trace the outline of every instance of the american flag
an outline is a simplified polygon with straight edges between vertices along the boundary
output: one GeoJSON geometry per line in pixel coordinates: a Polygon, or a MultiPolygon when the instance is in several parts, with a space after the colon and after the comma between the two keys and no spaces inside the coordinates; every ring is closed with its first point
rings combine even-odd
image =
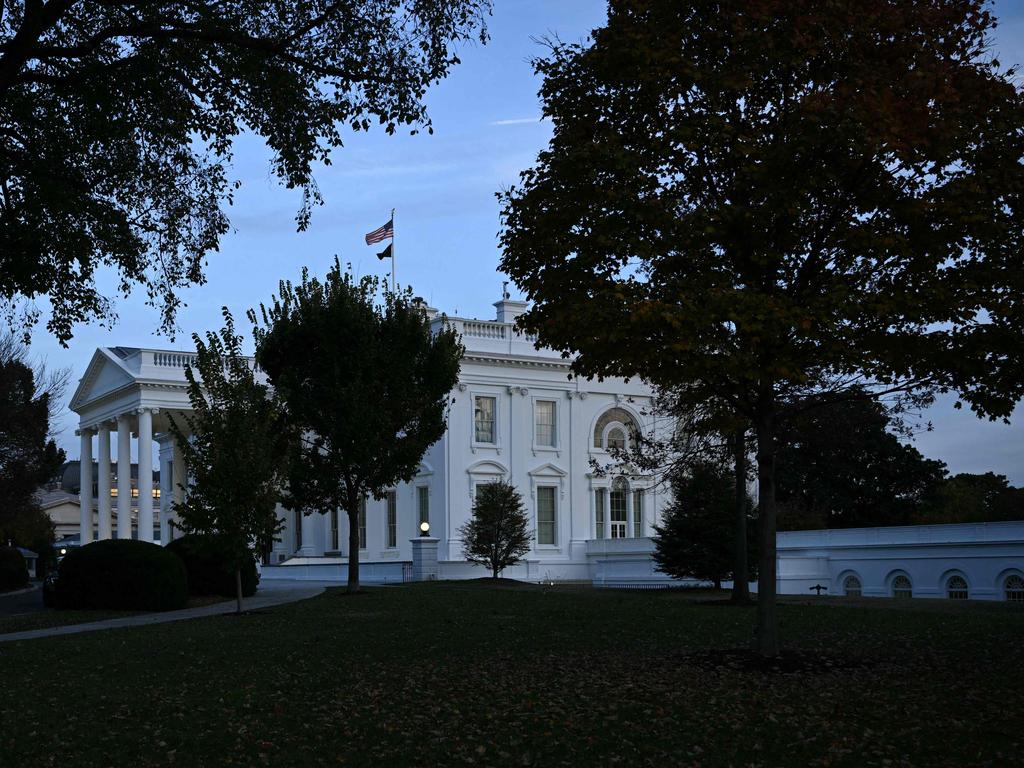
{"type": "Polygon", "coordinates": [[[365,235],[365,241],[367,245],[371,245],[393,237],[393,218],[384,225],[365,235]]]}

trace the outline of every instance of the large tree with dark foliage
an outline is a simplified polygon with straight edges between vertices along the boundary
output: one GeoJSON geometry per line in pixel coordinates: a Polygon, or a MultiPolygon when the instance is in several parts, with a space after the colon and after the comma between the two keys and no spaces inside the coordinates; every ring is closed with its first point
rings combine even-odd
{"type": "Polygon", "coordinates": [[[492,578],[497,579],[504,569],[519,562],[524,554],[530,551],[532,535],[527,528],[527,520],[521,494],[512,484],[502,481],[477,486],[470,520],[461,527],[458,532],[463,541],[463,554],[468,561],[486,566],[492,572],[492,578]]]}
{"type": "Polygon", "coordinates": [[[303,438],[290,468],[286,506],[311,514],[344,508],[349,519],[348,591],[359,591],[359,510],[366,497],[382,498],[394,485],[413,478],[427,449],[441,438],[445,430],[449,395],[457,381],[463,349],[456,331],[446,324],[433,333],[430,320],[409,292],[382,291],[377,278],[356,279],[337,262],[323,281],[310,277],[304,269],[300,285],[282,282],[278,298],[249,315],[256,327],[256,359],[286,406],[290,422],[303,438]]]}
{"type": "Polygon", "coordinates": [[[926,458],[914,447],[901,441],[893,431],[898,425],[881,403],[866,399],[854,399],[804,411],[781,425],[776,467],[780,529],[827,528],[910,524],[919,513],[926,499],[943,480],[947,470],[943,462],[926,458]]]}
{"type": "Polygon", "coordinates": [[[193,540],[196,547],[208,546],[208,555],[223,558],[223,567],[234,575],[237,613],[242,613],[242,571],[251,568],[257,553],[269,550],[283,523],[277,516],[277,505],[283,498],[289,457],[293,452],[293,435],[277,395],[257,379],[252,360],[242,355],[242,337],[236,333],[232,315],[224,308],[225,326],[218,332],[207,332],[205,340],[195,333],[196,359],[186,370],[191,413],[185,414],[181,424],[172,419],[171,428],[189,469],[190,483],[182,503],[173,506],[180,528],[190,534],[202,534],[193,540]]]}
{"type": "Polygon", "coordinates": [[[272,172],[285,186],[302,190],[297,225],[303,229],[320,197],[311,172],[315,163],[329,163],[331,150],[342,145],[343,129],[364,130],[379,122],[390,134],[401,126],[430,127],[422,99],[428,86],[442,78],[458,60],[453,48],[462,41],[485,38],[483,22],[491,0],[315,0],[281,3],[259,0],[175,2],[110,2],[103,0],[16,0],[0,6],[0,295],[12,320],[21,298],[48,297],[53,310],[47,327],[66,343],[76,322],[113,318],[113,306],[95,280],[99,268],[116,269],[123,292],[140,283],[161,312],[163,328],[172,330],[181,287],[203,281],[204,259],[230,227],[225,210],[239,184],[230,175],[233,140],[244,131],[264,138],[272,153],[272,172]]]}
{"type": "Polygon", "coordinates": [[[912,521],[923,524],[988,522],[1024,520],[1024,488],[1011,486],[1006,476],[988,472],[983,474],[960,473],[945,479],[932,488],[912,521]]]}
{"type": "Polygon", "coordinates": [[[734,0],[610,0],[608,23],[583,44],[554,44],[550,57],[538,62],[545,112],[554,126],[550,145],[504,198],[503,267],[535,304],[519,321],[544,344],[573,355],[576,374],[634,376],[724,399],[751,424],[757,438],[760,538],[757,650],[769,656],[779,652],[775,594],[775,457],[783,405],[844,398],[846,387],[820,392],[817,382],[849,382],[874,392],[913,392],[919,385],[953,389],[980,415],[1008,418],[1024,387],[1024,94],[989,53],[994,20],[984,0],[734,0]]]}

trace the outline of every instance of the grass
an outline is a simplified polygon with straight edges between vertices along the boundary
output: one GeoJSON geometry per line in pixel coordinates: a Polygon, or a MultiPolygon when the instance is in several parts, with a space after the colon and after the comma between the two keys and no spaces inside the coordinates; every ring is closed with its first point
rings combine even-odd
{"type": "MultiPolygon", "coordinates": [[[[60,610],[48,609],[39,612],[0,617],[0,634],[10,633],[41,629],[127,617],[147,613],[142,611],[94,610],[60,610]]],[[[186,605],[187,608],[199,607],[223,601],[227,599],[219,596],[204,596],[202,597],[190,597],[186,605]]]]}
{"type": "Polygon", "coordinates": [[[777,667],[754,664],[744,653],[721,653],[748,645],[754,619],[753,608],[697,603],[685,593],[490,588],[483,584],[440,584],[369,590],[354,597],[334,589],[314,599],[262,612],[0,645],[0,676],[13,696],[0,696],[0,753],[5,764],[143,765],[620,766],[1024,766],[1023,677],[1020,652],[1024,612],[1009,605],[939,610],[932,600],[893,608],[887,601],[863,608],[832,601],[779,607],[788,653],[777,667]]]}

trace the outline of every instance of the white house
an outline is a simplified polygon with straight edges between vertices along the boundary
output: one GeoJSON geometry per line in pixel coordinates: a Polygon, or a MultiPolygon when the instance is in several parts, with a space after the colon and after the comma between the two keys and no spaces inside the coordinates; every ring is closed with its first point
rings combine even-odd
{"type": "MultiPolygon", "coordinates": [[[[471,578],[487,574],[464,559],[458,530],[469,518],[476,487],[503,478],[521,489],[529,512],[535,543],[522,564],[505,572],[510,578],[590,581],[610,564],[623,563],[616,580],[663,579],[650,565],[650,535],[667,498],[653,478],[629,472],[604,474],[593,466],[609,463],[609,448],[627,443],[635,432],[650,433],[655,429],[650,387],[637,380],[584,381],[570,375],[568,361],[555,351],[535,348],[533,339],[514,330],[513,320],[527,308],[524,302],[501,300],[494,320],[438,317],[436,310],[424,308],[436,329],[448,321],[461,333],[466,350],[443,438],[428,451],[414,480],[392,489],[383,500],[368,499],[359,530],[362,577],[368,581],[397,581],[409,578],[413,557],[413,542],[423,521],[429,523],[429,542],[417,542],[417,547],[436,545],[438,578],[471,578]]],[[[116,458],[126,469],[117,475],[128,479],[132,439],[136,439],[139,459],[139,529],[144,540],[154,513],[147,481],[155,443],[159,446],[160,498],[179,499],[187,468],[168,430],[168,418],[189,410],[184,371],[194,355],[164,350],[115,347],[97,349],[72,399],[70,408],[79,415],[83,473],[91,472],[94,436],[98,461],[98,535],[127,537],[132,531],[111,531],[110,463],[112,434],[116,434],[116,458]]],[[[348,552],[348,524],[344,512],[306,516],[282,509],[286,527],[266,559],[263,578],[343,578],[348,552]]],[[[160,541],[169,541],[174,527],[169,511],[160,513],[160,541]]],[[[80,499],[82,520],[92,520],[92,495],[80,499]]],[[[127,490],[115,497],[119,506],[132,495],[127,490]]],[[[83,488],[92,486],[92,478],[82,477],[83,488]]]]}

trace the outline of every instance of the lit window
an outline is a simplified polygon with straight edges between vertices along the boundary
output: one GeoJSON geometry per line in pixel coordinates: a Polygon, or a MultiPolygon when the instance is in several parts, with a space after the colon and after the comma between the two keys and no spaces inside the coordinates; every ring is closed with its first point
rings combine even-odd
{"type": "Polygon", "coordinates": [[[1004,581],[1004,595],[1006,600],[1012,602],[1019,602],[1024,603],[1024,578],[1018,575],[1011,575],[1004,581]]]}
{"type": "Polygon", "coordinates": [[[139,496],[139,489],[135,487],[131,488],[131,497],[134,498],[138,498],[139,496]]]}
{"type": "Polygon", "coordinates": [[[606,492],[604,488],[595,490],[595,532],[596,538],[601,539],[605,537],[606,492]]]}
{"type": "Polygon", "coordinates": [[[613,481],[610,497],[610,538],[625,538],[627,534],[627,505],[628,483],[624,478],[620,477],[613,481]]]}
{"type": "Polygon", "coordinates": [[[429,488],[426,486],[418,486],[417,491],[418,523],[421,524],[425,522],[429,524],[429,488]]]}
{"type": "Polygon", "coordinates": [[[110,489],[110,496],[114,498],[118,497],[118,490],[115,486],[110,489]]]}
{"type": "Polygon", "coordinates": [[[892,593],[893,597],[906,599],[912,597],[912,583],[907,575],[899,574],[892,581],[892,593]]]}
{"type": "Polygon", "coordinates": [[[358,527],[359,549],[365,549],[367,545],[366,526],[366,512],[367,502],[365,496],[360,500],[360,504],[358,512],[358,527]]]}
{"type": "Polygon", "coordinates": [[[556,488],[551,486],[542,486],[537,488],[537,540],[539,545],[556,545],[556,488]]]}
{"type": "Polygon", "coordinates": [[[964,600],[968,599],[968,586],[966,581],[962,576],[954,575],[947,580],[946,586],[948,599],[964,600]]]}
{"type": "Polygon", "coordinates": [[[158,498],[157,499],[161,497],[161,492],[159,488],[154,488],[152,492],[153,499],[154,498],[158,498]]]}
{"type": "Polygon", "coordinates": [[[397,495],[396,491],[392,490],[387,492],[386,497],[387,529],[386,534],[386,547],[392,549],[397,547],[397,495]]]}
{"type": "Polygon", "coordinates": [[[555,446],[556,428],[556,403],[552,401],[542,401],[535,402],[536,445],[551,447],[555,446]]]}
{"type": "Polygon", "coordinates": [[[644,528],[643,524],[644,520],[644,492],[641,488],[634,491],[633,502],[634,528],[634,538],[642,538],[644,534],[643,532],[644,528]]]}
{"type": "Polygon", "coordinates": [[[331,549],[335,551],[339,550],[339,513],[337,509],[332,509],[330,515],[331,537],[331,549]]]}
{"type": "Polygon", "coordinates": [[[495,443],[495,419],[496,401],[495,397],[478,396],[474,397],[474,429],[475,441],[479,443],[495,443]]]}
{"type": "Polygon", "coordinates": [[[848,575],[843,582],[843,592],[845,596],[854,597],[862,597],[862,585],[860,579],[855,575],[848,575]]]}

